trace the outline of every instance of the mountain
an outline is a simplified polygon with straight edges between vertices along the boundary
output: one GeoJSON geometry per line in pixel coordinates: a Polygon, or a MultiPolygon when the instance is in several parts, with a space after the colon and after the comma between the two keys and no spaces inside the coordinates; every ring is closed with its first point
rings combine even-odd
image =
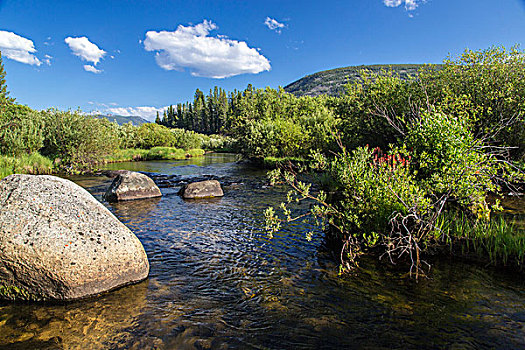
{"type": "Polygon", "coordinates": [[[383,70],[392,70],[400,75],[401,78],[405,78],[409,75],[412,76],[416,75],[419,68],[424,65],[418,64],[399,64],[397,65],[366,65],[346,67],[323,71],[306,76],[286,86],[284,90],[297,96],[315,96],[325,94],[337,96],[344,92],[346,84],[360,78],[360,70],[368,70],[378,74],[383,70]]]}
{"type": "Polygon", "coordinates": [[[96,118],[104,118],[110,120],[108,121],[119,123],[117,124],[122,125],[131,121],[133,125],[138,126],[139,126],[146,123],[150,123],[151,122],[139,116],[130,116],[108,115],[95,115],[96,118]]]}

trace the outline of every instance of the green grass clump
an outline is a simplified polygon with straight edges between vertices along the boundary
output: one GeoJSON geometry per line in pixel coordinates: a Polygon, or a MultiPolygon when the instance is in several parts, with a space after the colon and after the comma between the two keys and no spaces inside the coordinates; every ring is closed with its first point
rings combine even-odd
{"type": "Polygon", "coordinates": [[[121,149],[103,158],[105,161],[111,163],[131,161],[135,161],[146,160],[149,150],[131,148],[129,149],[121,149]]]}
{"type": "Polygon", "coordinates": [[[18,173],[29,174],[51,174],[53,171],[53,162],[48,158],[43,156],[36,152],[30,154],[17,157],[13,157],[2,155],[0,155],[0,178],[3,178],[9,175],[18,173]]]}
{"type": "Polygon", "coordinates": [[[127,149],[119,150],[105,157],[104,160],[109,163],[132,161],[162,160],[179,160],[191,157],[201,156],[205,154],[205,151],[201,149],[191,149],[187,151],[178,148],[170,147],[154,147],[148,150],[131,148],[127,149]]]}
{"type": "Polygon", "coordinates": [[[463,255],[475,255],[485,261],[489,260],[492,265],[507,265],[516,266],[522,269],[525,263],[525,230],[507,220],[501,215],[497,216],[489,221],[474,221],[460,213],[452,212],[447,212],[439,220],[437,225],[440,229],[440,236],[446,239],[449,244],[459,246],[463,255]]]}
{"type": "Polygon", "coordinates": [[[148,160],[159,160],[186,159],[186,152],[182,149],[171,147],[154,147],[149,150],[147,157],[148,160]]]}
{"type": "Polygon", "coordinates": [[[190,149],[186,152],[186,156],[188,157],[192,157],[203,156],[205,153],[205,151],[201,149],[190,149]]]}

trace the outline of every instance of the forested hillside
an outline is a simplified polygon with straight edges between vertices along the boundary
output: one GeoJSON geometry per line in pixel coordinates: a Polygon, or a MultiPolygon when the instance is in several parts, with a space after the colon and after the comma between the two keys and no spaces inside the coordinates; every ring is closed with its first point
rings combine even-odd
{"type": "Polygon", "coordinates": [[[345,85],[360,79],[362,70],[367,70],[377,75],[383,71],[392,71],[398,73],[401,79],[405,79],[409,76],[414,76],[422,65],[418,64],[399,64],[397,65],[366,65],[346,67],[323,71],[308,75],[286,86],[284,90],[297,96],[317,96],[323,94],[334,96],[338,96],[344,93],[345,85]]]}

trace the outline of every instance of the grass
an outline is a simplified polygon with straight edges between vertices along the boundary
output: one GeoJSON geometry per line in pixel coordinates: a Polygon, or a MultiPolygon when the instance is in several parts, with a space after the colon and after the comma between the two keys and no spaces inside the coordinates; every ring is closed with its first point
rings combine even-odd
{"type": "Polygon", "coordinates": [[[13,157],[2,155],[0,155],[0,178],[3,178],[9,175],[17,173],[32,174],[51,174],[53,171],[53,161],[35,152],[31,154],[18,157],[13,157]]]}
{"type": "Polygon", "coordinates": [[[153,147],[148,151],[147,156],[147,160],[161,160],[182,159],[186,159],[186,152],[182,149],[175,148],[171,147],[153,147]]]}
{"type": "Polygon", "coordinates": [[[111,154],[104,157],[104,161],[111,163],[131,161],[136,161],[145,160],[148,150],[140,149],[122,149],[124,150],[119,150],[111,154]]]}
{"type": "Polygon", "coordinates": [[[158,160],[176,160],[185,159],[191,157],[201,156],[205,154],[205,151],[201,149],[191,149],[187,151],[172,147],[155,147],[148,150],[142,149],[128,149],[120,150],[104,158],[106,162],[111,163],[118,162],[135,161],[158,160]]]}
{"type": "Polygon", "coordinates": [[[188,157],[192,157],[203,156],[205,153],[205,151],[201,149],[190,149],[189,151],[188,149],[186,156],[188,157]]]}
{"type": "Polygon", "coordinates": [[[516,266],[523,270],[525,262],[525,230],[507,220],[501,214],[487,222],[476,222],[471,220],[461,213],[450,212],[444,214],[439,221],[437,226],[441,228],[440,236],[446,239],[448,243],[460,249],[462,255],[474,255],[483,260],[487,260],[494,265],[506,265],[516,266]]]}

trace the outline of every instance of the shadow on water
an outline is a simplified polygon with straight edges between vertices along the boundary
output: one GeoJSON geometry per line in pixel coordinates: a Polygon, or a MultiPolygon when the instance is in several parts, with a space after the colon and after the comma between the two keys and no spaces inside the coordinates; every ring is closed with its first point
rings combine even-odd
{"type": "MultiPolygon", "coordinates": [[[[97,298],[61,305],[0,304],[0,348],[73,348],[190,349],[253,348],[258,349],[313,348],[498,348],[502,349],[525,347],[525,282],[522,276],[444,259],[435,261],[429,278],[417,281],[401,276],[406,270],[388,267],[372,259],[364,259],[358,274],[337,277],[337,266],[324,248],[321,231],[309,224],[295,223],[285,226],[270,239],[265,232],[261,213],[267,206],[279,204],[287,189],[267,186],[264,172],[236,163],[235,157],[210,155],[199,166],[188,162],[148,162],[128,164],[137,170],[149,173],[157,181],[169,181],[171,185],[162,188],[164,197],[152,200],[104,204],[139,237],[147,252],[151,266],[150,278],[141,284],[120,289],[97,298]],[[183,182],[211,176],[226,184],[223,198],[203,201],[185,201],[175,194],[183,182]],[[306,232],[317,231],[312,242],[305,240],[306,232]]],[[[86,188],[99,199],[111,181],[103,177],[78,177],[72,179],[86,188]]]]}

